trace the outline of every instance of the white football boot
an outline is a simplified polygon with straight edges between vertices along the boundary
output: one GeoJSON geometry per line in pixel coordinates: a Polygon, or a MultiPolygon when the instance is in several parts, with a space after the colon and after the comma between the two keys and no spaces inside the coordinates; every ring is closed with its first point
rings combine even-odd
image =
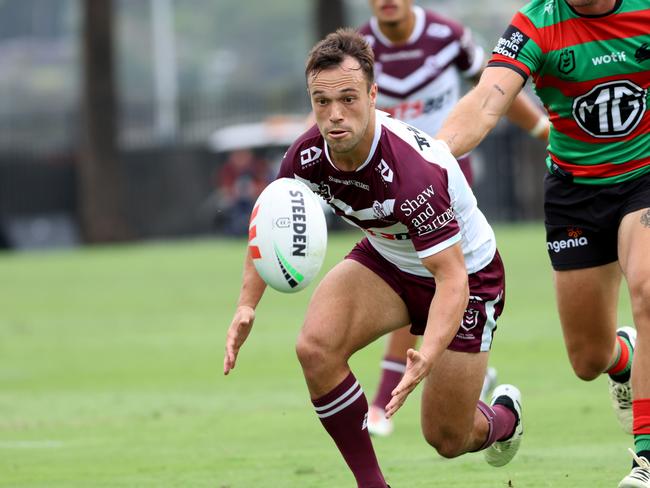
{"type": "MultiPolygon", "coordinates": [[[[615,382],[608,374],[608,385],[611,402],[617,418],[621,426],[626,433],[632,434],[633,415],[632,408],[632,390],[631,379],[624,383],[615,382]]],[[[631,327],[622,327],[617,330],[617,335],[628,339],[634,351],[637,333],[635,329],[631,327]]]]}
{"type": "Polygon", "coordinates": [[[496,467],[500,467],[510,462],[517,452],[519,448],[523,435],[523,430],[521,400],[521,393],[514,385],[504,384],[496,387],[492,395],[491,405],[494,406],[496,401],[499,397],[506,396],[511,400],[517,415],[517,419],[515,429],[513,435],[508,439],[501,441],[497,441],[483,451],[487,463],[496,467]]]}
{"type": "Polygon", "coordinates": [[[629,449],[638,465],[637,467],[632,468],[631,472],[619,483],[618,488],[650,488],[650,462],[644,457],[640,457],[631,449],[629,449]]]}
{"type": "Polygon", "coordinates": [[[375,406],[371,405],[368,412],[367,427],[369,433],[374,436],[383,437],[389,436],[393,432],[394,428],[392,419],[387,419],[385,416],[385,410],[375,406]]]}

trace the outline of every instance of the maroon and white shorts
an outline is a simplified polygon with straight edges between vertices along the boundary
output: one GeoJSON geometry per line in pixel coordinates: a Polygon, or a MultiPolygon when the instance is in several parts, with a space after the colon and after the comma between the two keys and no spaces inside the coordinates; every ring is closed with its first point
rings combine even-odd
{"type": "MultiPolygon", "coordinates": [[[[468,275],[470,296],[467,308],[455,337],[449,345],[447,349],[464,352],[477,352],[490,350],[496,326],[496,321],[503,309],[505,298],[505,273],[498,250],[489,264],[479,271],[468,275]]],[[[406,305],[411,321],[411,334],[422,335],[426,327],[429,309],[436,287],[434,278],[417,276],[400,270],[378,253],[365,237],[352,250],[346,257],[361,263],[379,276],[399,295],[406,305]]]]}

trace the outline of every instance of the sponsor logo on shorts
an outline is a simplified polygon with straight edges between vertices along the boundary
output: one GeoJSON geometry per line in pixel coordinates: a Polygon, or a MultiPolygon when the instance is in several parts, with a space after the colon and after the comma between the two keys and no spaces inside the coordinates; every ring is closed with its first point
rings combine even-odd
{"type": "Polygon", "coordinates": [[[547,241],[547,249],[556,253],[558,253],[565,249],[581,247],[585,247],[589,244],[588,239],[582,235],[583,231],[578,228],[571,227],[567,229],[567,239],[552,241],[547,241]]]}
{"type": "Polygon", "coordinates": [[[516,27],[514,25],[510,25],[501,38],[497,42],[497,44],[493,51],[494,54],[499,54],[516,60],[522,49],[530,38],[522,32],[516,27]]]}

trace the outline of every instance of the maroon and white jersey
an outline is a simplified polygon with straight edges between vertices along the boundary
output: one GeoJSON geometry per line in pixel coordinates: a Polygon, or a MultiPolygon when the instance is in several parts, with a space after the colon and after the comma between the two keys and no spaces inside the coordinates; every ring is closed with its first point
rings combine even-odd
{"type": "Polygon", "coordinates": [[[468,274],[481,270],[492,260],[496,249],[494,232],[477,206],[476,200],[457,162],[442,142],[433,139],[414,127],[392,118],[384,112],[376,111],[375,133],[369,157],[354,171],[340,171],[331,161],[326,143],[315,125],[292,145],[284,156],[278,176],[299,179],[324,198],[337,214],[363,231],[372,245],[382,256],[405,272],[421,276],[432,276],[420,260],[461,242],[468,274]]]}
{"type": "Polygon", "coordinates": [[[415,23],[412,35],[405,44],[395,45],[381,33],[376,16],[359,29],[375,52],[375,78],[379,89],[377,107],[431,135],[436,134],[449,113],[461,96],[461,77],[471,77],[480,72],[484,63],[484,51],[472,39],[471,32],[459,24],[420,7],[414,5],[415,23]]]}

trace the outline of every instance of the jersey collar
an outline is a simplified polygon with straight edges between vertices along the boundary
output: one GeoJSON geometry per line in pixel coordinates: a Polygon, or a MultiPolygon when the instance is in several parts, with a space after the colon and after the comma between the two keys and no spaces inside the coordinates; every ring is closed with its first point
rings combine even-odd
{"type": "MultiPolygon", "coordinates": [[[[367,157],[363,164],[354,170],[354,172],[359,172],[363,169],[369,164],[373,157],[376,151],[379,141],[381,135],[382,127],[382,121],[380,115],[385,113],[375,109],[375,131],[371,148],[367,157]]],[[[329,153],[329,149],[326,141],[323,138],[325,154],[328,161],[332,167],[338,171],[342,171],[336,167],[331,158],[329,153]]]]}
{"type": "Polygon", "coordinates": [[[572,6],[565,2],[566,6],[571,10],[573,14],[583,18],[598,18],[605,17],[614,13],[621,7],[623,0],[616,0],[614,7],[609,11],[605,13],[601,14],[591,15],[582,14],[576,11],[572,6]]]}
{"type": "MultiPolygon", "coordinates": [[[[421,36],[424,31],[425,23],[425,11],[421,6],[413,5],[412,10],[415,16],[415,22],[413,30],[406,44],[411,44],[417,41],[421,36]]],[[[383,44],[388,47],[396,45],[382,33],[375,15],[370,20],[370,27],[374,36],[383,44]]]]}

